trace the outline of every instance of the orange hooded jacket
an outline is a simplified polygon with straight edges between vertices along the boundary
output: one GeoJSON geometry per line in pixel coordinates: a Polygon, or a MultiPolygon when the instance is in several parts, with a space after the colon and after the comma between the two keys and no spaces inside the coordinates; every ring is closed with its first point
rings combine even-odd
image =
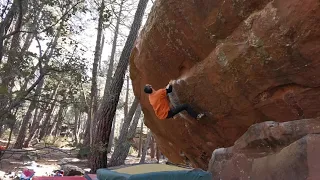
{"type": "Polygon", "coordinates": [[[150,103],[152,106],[157,117],[162,120],[167,118],[168,114],[168,113],[170,110],[169,101],[167,97],[167,89],[160,89],[149,95],[149,99],[150,103]]]}

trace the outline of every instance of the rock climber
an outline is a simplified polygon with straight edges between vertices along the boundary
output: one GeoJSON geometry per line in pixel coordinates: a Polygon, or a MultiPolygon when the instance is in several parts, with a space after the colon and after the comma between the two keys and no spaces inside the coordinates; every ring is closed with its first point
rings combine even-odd
{"type": "Polygon", "coordinates": [[[202,113],[197,113],[191,108],[189,104],[182,104],[177,106],[173,108],[170,108],[169,103],[170,103],[167,94],[172,92],[172,84],[176,81],[172,80],[171,80],[167,86],[168,87],[157,90],[154,90],[150,84],[146,84],[144,88],[144,92],[148,94],[149,94],[149,101],[153,108],[157,117],[162,120],[164,119],[173,118],[174,116],[182,111],[186,110],[189,115],[194,118],[198,120],[202,118],[205,115],[202,113]]]}

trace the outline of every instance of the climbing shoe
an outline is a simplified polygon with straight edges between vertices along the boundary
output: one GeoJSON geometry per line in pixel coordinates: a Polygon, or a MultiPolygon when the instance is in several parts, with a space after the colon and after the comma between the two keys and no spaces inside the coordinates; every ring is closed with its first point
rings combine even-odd
{"type": "Polygon", "coordinates": [[[203,113],[201,113],[197,115],[197,120],[198,120],[205,116],[205,114],[203,113]]]}

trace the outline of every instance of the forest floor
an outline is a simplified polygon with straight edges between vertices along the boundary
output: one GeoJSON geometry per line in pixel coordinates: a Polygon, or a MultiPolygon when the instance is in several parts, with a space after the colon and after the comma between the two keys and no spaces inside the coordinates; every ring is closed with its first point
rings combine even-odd
{"type": "MultiPolygon", "coordinates": [[[[88,162],[86,158],[81,159],[77,158],[78,150],[69,147],[69,148],[46,147],[39,145],[35,146],[37,147],[27,148],[20,150],[14,150],[6,152],[0,159],[0,179],[13,179],[12,177],[21,173],[24,168],[29,168],[34,169],[36,176],[47,176],[52,174],[54,170],[58,170],[61,169],[61,165],[71,165],[76,166],[86,171],[89,170],[88,166],[88,162]]],[[[134,153],[128,156],[125,162],[126,165],[132,164],[139,163],[140,159],[136,156],[138,155],[134,153]]],[[[155,159],[151,159],[148,154],[146,157],[146,163],[155,163],[158,161],[155,159]]],[[[112,154],[108,154],[108,158],[110,158],[112,154]]],[[[160,163],[164,163],[164,160],[160,160],[160,163]]],[[[1,146],[1,140],[0,143],[1,146]]]]}

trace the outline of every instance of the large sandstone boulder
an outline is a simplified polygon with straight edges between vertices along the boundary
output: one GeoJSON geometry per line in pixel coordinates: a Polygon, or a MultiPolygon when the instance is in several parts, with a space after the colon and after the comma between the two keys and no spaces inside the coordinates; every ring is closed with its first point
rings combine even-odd
{"type": "Polygon", "coordinates": [[[267,121],[283,122],[306,118],[312,118],[320,116],[320,77],[320,0],[157,0],[131,54],[130,74],[132,79],[135,95],[139,97],[145,117],[145,123],[152,131],[162,152],[172,161],[177,163],[183,161],[184,157],[180,156],[181,152],[191,161],[194,166],[207,169],[211,154],[216,148],[232,146],[237,139],[244,134],[252,124],[267,121]],[[146,83],[152,84],[156,89],[165,87],[170,79],[179,79],[178,83],[174,84],[174,92],[170,98],[175,103],[190,103],[196,110],[213,113],[206,118],[199,122],[191,119],[185,114],[180,114],[176,119],[162,120],[157,119],[148,101],[147,95],[143,93],[143,88],[146,83]]]}
{"type": "Polygon", "coordinates": [[[236,141],[233,147],[216,149],[213,153],[209,165],[209,170],[213,175],[213,179],[221,179],[226,180],[241,179],[245,180],[249,179],[270,180],[284,180],[288,179],[292,180],[313,179],[320,179],[320,159],[319,155],[320,147],[320,118],[314,119],[298,120],[284,123],[268,122],[253,125],[240,139],[236,141]]]}

